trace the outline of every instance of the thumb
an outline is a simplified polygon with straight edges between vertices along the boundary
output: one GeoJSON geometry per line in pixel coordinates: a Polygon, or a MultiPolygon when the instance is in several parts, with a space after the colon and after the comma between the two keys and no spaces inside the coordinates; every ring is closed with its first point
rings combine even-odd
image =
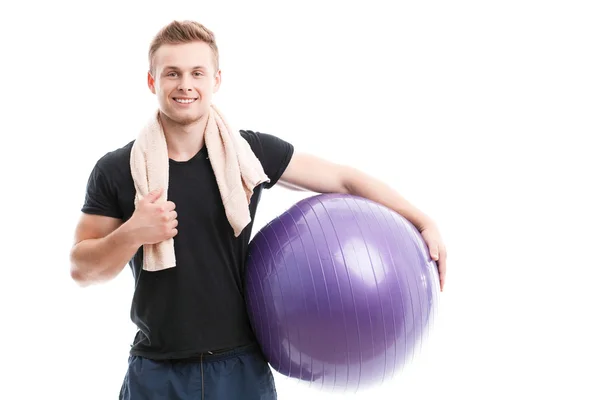
{"type": "Polygon", "coordinates": [[[144,198],[145,201],[150,203],[154,203],[157,199],[159,199],[162,194],[164,190],[163,188],[159,188],[152,191],[147,195],[144,198]]]}

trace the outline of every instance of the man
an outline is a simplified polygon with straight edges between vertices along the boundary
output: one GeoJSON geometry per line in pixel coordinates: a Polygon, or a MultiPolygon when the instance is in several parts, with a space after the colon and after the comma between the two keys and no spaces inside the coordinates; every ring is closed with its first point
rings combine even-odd
{"type": "MultiPolygon", "coordinates": [[[[71,254],[71,276],[82,286],[108,281],[118,275],[130,261],[135,283],[131,312],[132,320],[139,328],[130,352],[129,365],[120,394],[121,400],[172,399],[276,399],[276,392],[271,372],[257,346],[249,324],[243,297],[243,267],[252,227],[252,222],[236,237],[227,221],[205,144],[204,135],[213,94],[218,91],[221,81],[217,48],[213,33],[197,22],[174,21],[159,32],[150,46],[148,86],[158,99],[160,123],[166,137],[169,159],[168,201],[158,201],[164,189],[158,188],[134,205],[135,190],[130,167],[130,155],[134,141],[101,157],[90,174],[81,218],[76,228],[75,241],[71,254]],[[151,272],[142,268],[142,245],[160,243],[173,237],[177,267],[151,272]]],[[[262,191],[279,183],[320,193],[334,192],[349,193],[371,199],[399,212],[417,226],[429,247],[432,257],[438,261],[441,288],[445,278],[445,249],[435,223],[385,184],[355,169],[296,152],[291,144],[272,135],[240,130],[270,180],[255,189],[249,207],[253,220],[262,191]]]]}

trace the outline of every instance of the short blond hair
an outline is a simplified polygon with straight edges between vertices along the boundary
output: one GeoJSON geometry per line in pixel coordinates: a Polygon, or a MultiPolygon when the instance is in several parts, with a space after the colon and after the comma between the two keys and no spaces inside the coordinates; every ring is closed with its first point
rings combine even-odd
{"type": "Polygon", "coordinates": [[[199,41],[203,42],[209,45],[212,50],[215,72],[219,71],[219,53],[214,33],[203,25],[195,21],[188,20],[180,21],[175,20],[162,28],[154,37],[150,45],[148,54],[149,68],[150,73],[154,76],[154,56],[156,52],[162,45],[169,44],[173,45],[178,44],[184,44],[199,41]]]}

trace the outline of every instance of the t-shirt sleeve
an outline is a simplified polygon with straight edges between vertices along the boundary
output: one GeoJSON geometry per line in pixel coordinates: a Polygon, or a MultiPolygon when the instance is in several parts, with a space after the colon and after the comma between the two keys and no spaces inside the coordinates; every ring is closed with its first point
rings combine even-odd
{"type": "Polygon", "coordinates": [[[99,215],[123,219],[123,213],[119,205],[118,198],[114,183],[109,178],[109,176],[103,167],[103,163],[104,159],[100,159],[96,164],[92,170],[88,179],[85,195],[84,203],[81,211],[88,214],[99,215]]]}
{"type": "Polygon", "coordinates": [[[291,159],[294,152],[294,148],[292,144],[278,137],[271,134],[249,131],[240,131],[241,135],[247,140],[255,154],[260,161],[267,176],[271,180],[263,186],[267,189],[273,187],[284,173],[291,159]]]}

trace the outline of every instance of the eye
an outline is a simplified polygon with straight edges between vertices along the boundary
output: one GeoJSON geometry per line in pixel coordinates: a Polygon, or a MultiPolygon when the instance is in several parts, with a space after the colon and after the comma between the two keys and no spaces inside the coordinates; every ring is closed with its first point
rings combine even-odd
{"type": "Polygon", "coordinates": [[[170,72],[166,75],[169,77],[173,77],[177,76],[177,73],[175,72],[170,72]]]}
{"type": "Polygon", "coordinates": [[[199,77],[199,76],[203,76],[203,73],[199,71],[195,71],[197,72],[194,72],[194,76],[199,77]]]}

